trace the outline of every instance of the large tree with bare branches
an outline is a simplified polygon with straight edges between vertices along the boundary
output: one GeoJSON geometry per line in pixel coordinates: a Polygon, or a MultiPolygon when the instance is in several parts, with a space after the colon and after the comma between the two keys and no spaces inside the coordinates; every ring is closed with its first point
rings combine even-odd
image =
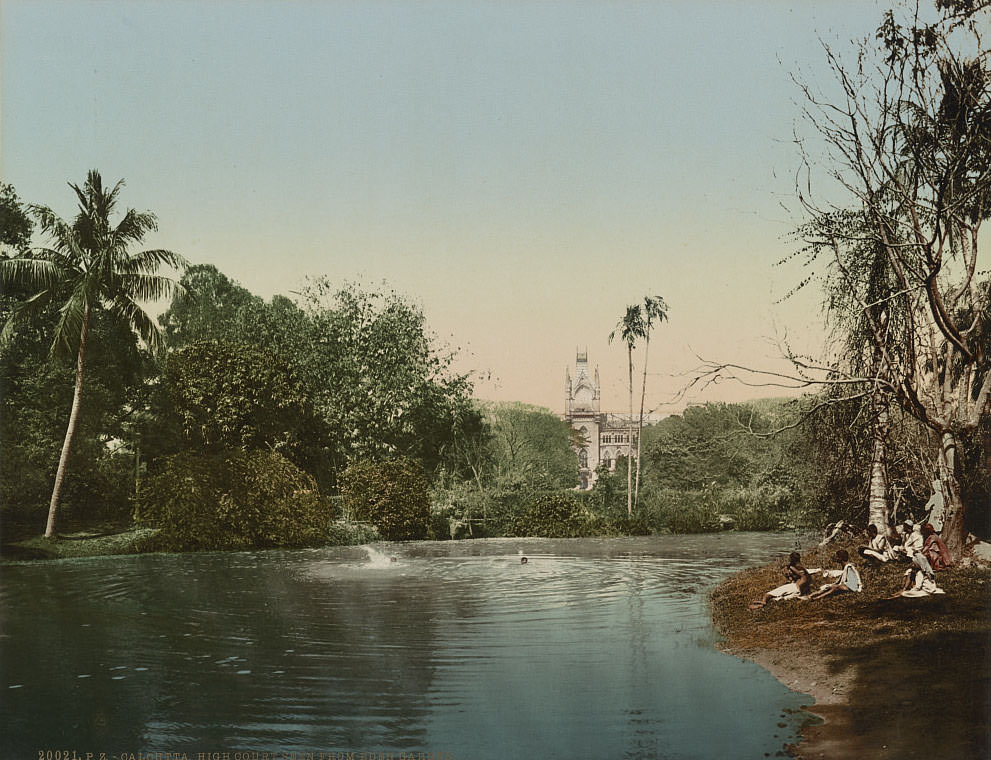
{"type": "Polygon", "coordinates": [[[938,0],[939,12],[927,18],[918,5],[901,15],[888,11],[876,35],[860,44],[851,62],[827,44],[824,49],[838,89],[831,94],[802,81],[807,122],[814,127],[814,137],[802,142],[809,183],[798,193],[808,220],[809,250],[842,289],[848,325],[856,325],[856,345],[871,361],[829,365],[834,378],[874,395],[882,405],[889,398],[933,430],[940,441],[938,463],[945,507],[936,517],[950,550],[959,555],[965,541],[965,508],[958,479],[956,451],[961,437],[986,424],[991,407],[991,373],[989,369],[989,276],[980,249],[982,224],[991,214],[991,55],[980,34],[991,16],[988,3],[938,0]]]}

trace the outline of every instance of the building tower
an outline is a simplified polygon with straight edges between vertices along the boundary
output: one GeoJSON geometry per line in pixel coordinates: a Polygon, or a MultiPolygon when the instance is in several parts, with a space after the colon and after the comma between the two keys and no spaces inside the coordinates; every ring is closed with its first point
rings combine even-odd
{"type": "Polygon", "coordinates": [[[566,392],[565,419],[578,434],[579,440],[577,447],[581,487],[584,491],[594,485],[596,469],[599,465],[600,411],[600,388],[598,368],[590,375],[587,352],[576,352],[575,374],[573,379],[569,370],[566,374],[566,392]]]}
{"type": "MultiPolygon", "coordinates": [[[[629,415],[603,413],[600,409],[600,383],[598,367],[590,373],[587,352],[576,352],[575,371],[573,377],[569,368],[566,372],[564,420],[576,431],[580,442],[575,446],[578,456],[580,488],[584,490],[590,489],[595,483],[599,466],[604,465],[613,472],[618,458],[628,456],[630,449],[629,415]]],[[[636,433],[632,437],[632,447],[636,447],[636,433]]]]}

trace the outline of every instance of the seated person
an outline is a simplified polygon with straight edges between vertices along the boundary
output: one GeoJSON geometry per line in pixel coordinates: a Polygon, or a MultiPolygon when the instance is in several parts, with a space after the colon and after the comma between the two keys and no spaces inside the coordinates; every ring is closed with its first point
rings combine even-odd
{"type": "Polygon", "coordinates": [[[766,593],[761,600],[756,600],[749,605],[749,609],[757,609],[764,606],[771,601],[788,599],[807,595],[811,589],[811,578],[809,572],[801,563],[800,553],[792,552],[789,556],[788,565],[783,568],[783,574],[789,582],[766,593]]]}
{"type": "Polygon", "coordinates": [[[843,549],[839,549],[834,556],[835,561],[843,567],[841,571],[827,571],[823,573],[839,577],[836,582],[822,586],[819,590],[807,598],[811,599],[819,599],[835,593],[848,592],[860,592],[862,588],[861,578],[855,566],[849,562],[849,553],[843,549]]]}
{"type": "Polygon", "coordinates": [[[893,561],[904,560],[908,560],[904,546],[904,535],[900,532],[896,532],[888,536],[889,549],[891,557],[893,561]]]}
{"type": "Polygon", "coordinates": [[[953,564],[949,551],[945,544],[935,530],[931,523],[926,523],[923,529],[925,537],[922,553],[929,562],[933,570],[941,570],[945,569],[953,564]]]}
{"type": "Polygon", "coordinates": [[[869,545],[858,548],[858,552],[862,557],[878,560],[882,562],[887,562],[896,558],[886,535],[879,532],[877,525],[872,523],[867,526],[867,533],[869,545]]]}
{"type": "Polygon", "coordinates": [[[911,529],[904,542],[903,551],[905,555],[931,579],[934,578],[934,572],[929,560],[923,552],[924,544],[924,538],[922,532],[922,526],[916,523],[911,529]]]}
{"type": "Polygon", "coordinates": [[[892,598],[899,596],[910,597],[918,597],[927,596],[935,594],[945,594],[945,591],[937,586],[934,580],[926,576],[925,572],[915,566],[905,572],[903,586],[901,591],[895,594],[892,598]]]}

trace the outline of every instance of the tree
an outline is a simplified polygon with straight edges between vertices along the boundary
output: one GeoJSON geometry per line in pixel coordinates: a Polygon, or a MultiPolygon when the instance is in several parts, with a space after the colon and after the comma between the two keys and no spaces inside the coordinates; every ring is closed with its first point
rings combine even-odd
{"type": "Polygon", "coordinates": [[[862,382],[851,384],[853,392],[838,402],[857,402],[860,394],[869,400],[869,406],[862,407],[870,426],[871,448],[868,496],[868,520],[883,533],[887,530],[890,515],[887,461],[891,395],[890,364],[884,357],[901,356],[911,337],[903,309],[891,307],[901,299],[900,286],[890,265],[886,249],[872,234],[872,219],[862,211],[835,211],[818,215],[800,230],[800,236],[808,243],[805,251],[810,259],[825,258],[827,262],[823,276],[826,321],[832,328],[837,347],[837,367],[842,378],[863,378],[862,382]]]}
{"type": "Polygon", "coordinates": [[[569,488],[574,486],[578,467],[576,451],[572,444],[572,430],[566,421],[546,409],[517,402],[482,404],[489,438],[487,461],[491,462],[493,476],[504,483],[516,483],[531,488],[569,488]]]}
{"type": "Polygon", "coordinates": [[[646,332],[646,325],[640,304],[628,306],[623,318],[609,335],[610,344],[618,334],[626,345],[628,352],[629,382],[629,438],[627,448],[627,500],[628,516],[632,516],[633,508],[632,465],[633,423],[633,364],[632,355],[637,339],[643,337],[646,332]]]}
{"type": "MultiPolygon", "coordinates": [[[[824,96],[803,84],[808,119],[826,148],[824,172],[850,207],[815,201],[803,190],[798,195],[813,225],[828,230],[830,216],[848,210],[865,217],[864,234],[829,240],[830,265],[842,270],[856,246],[883,251],[884,265],[898,287],[883,298],[883,310],[861,302],[867,342],[878,358],[874,378],[841,373],[838,382],[874,382],[906,411],[932,429],[939,439],[938,461],[946,508],[934,517],[952,553],[959,555],[965,542],[966,505],[961,497],[957,454],[961,437],[974,433],[991,411],[991,374],[981,326],[986,322],[991,291],[979,265],[980,228],[991,212],[991,55],[980,35],[989,18],[988,6],[945,0],[937,4],[944,13],[935,23],[925,23],[918,8],[903,20],[888,10],[875,37],[859,44],[856,63],[848,66],[828,45],[825,53],[840,89],[837,97],[824,96]],[[894,344],[887,338],[890,325],[897,318],[906,328],[894,344]]],[[[806,154],[810,177],[819,166],[806,154]]]]}
{"type": "Polygon", "coordinates": [[[637,440],[636,475],[634,491],[634,506],[639,505],[639,492],[641,469],[641,460],[643,425],[647,375],[648,357],[651,332],[654,322],[661,322],[667,320],[667,305],[661,296],[645,296],[643,306],[643,328],[644,348],[642,387],[637,440]]]}
{"type": "Polygon", "coordinates": [[[46,537],[54,536],[56,515],[81,408],[88,333],[94,309],[102,306],[110,317],[128,326],[153,346],[160,344],[160,334],[153,320],[137,302],[162,298],[171,292],[173,281],[156,273],[161,265],[180,268],[186,263],[182,257],[170,251],[154,249],[133,253],[128,249],[158,227],[154,214],[128,209],[115,225],[112,221],[123,180],[107,191],[98,172],[92,169],[82,187],[70,183],[79,203],[77,215],[71,224],[62,220],[48,207],[36,205],[29,207],[43,233],[51,239],[51,245],[33,250],[24,255],[0,261],[0,284],[29,289],[35,294],[14,308],[0,335],[0,346],[7,345],[17,328],[32,311],[54,301],[59,302],[59,318],[54,330],[50,351],[76,355],[75,384],[71,409],[54,482],[45,532],[46,537]]]}
{"type": "Polygon", "coordinates": [[[265,449],[277,451],[302,467],[307,447],[320,444],[306,438],[304,432],[311,421],[312,412],[303,387],[287,366],[286,360],[274,351],[245,344],[197,341],[173,352],[166,357],[163,384],[188,442],[196,449],[265,449]]]}
{"type": "Polygon", "coordinates": [[[23,254],[28,248],[33,228],[33,223],[24,208],[13,186],[9,184],[0,183],[0,245],[5,256],[8,249],[15,254],[23,254]]]}
{"type": "Polygon", "coordinates": [[[240,343],[249,342],[258,342],[257,336],[248,334],[248,328],[254,314],[264,309],[264,301],[227,277],[214,266],[207,264],[196,264],[185,270],[168,309],[160,318],[166,342],[170,348],[178,348],[193,342],[203,340],[214,340],[240,343]]]}
{"type": "Polygon", "coordinates": [[[336,439],[335,466],[340,473],[352,462],[406,456],[421,462],[429,474],[443,467],[457,468],[463,458],[458,440],[480,433],[481,416],[471,403],[470,377],[450,371],[455,352],[440,349],[427,329],[422,309],[393,291],[369,291],[352,284],[336,289],[320,278],[304,291],[307,318],[312,322],[305,363],[297,369],[313,395],[314,404],[336,439]]]}

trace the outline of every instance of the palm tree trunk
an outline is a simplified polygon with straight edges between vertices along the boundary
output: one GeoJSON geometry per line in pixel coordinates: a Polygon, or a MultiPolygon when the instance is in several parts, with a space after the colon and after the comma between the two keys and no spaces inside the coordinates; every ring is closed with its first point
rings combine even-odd
{"type": "Polygon", "coordinates": [[[881,390],[875,389],[872,400],[874,408],[872,459],[869,486],[869,515],[868,522],[877,526],[880,535],[884,535],[888,528],[889,508],[887,496],[888,486],[886,463],[886,448],[889,426],[888,399],[881,390]]]}
{"type": "Polygon", "coordinates": [[[78,416],[81,405],[86,344],[90,315],[88,305],[84,312],[77,358],[77,364],[73,400],[68,424],[62,448],[51,498],[45,534],[46,539],[53,537],[55,530],[55,522],[71,449],[78,422],[78,416]]]}
{"type": "Polygon", "coordinates": [[[645,337],[644,357],[641,400],[638,426],[637,441],[637,451],[636,472],[634,492],[634,506],[638,508],[639,502],[639,490],[641,467],[642,441],[642,434],[644,413],[647,372],[647,365],[649,349],[649,330],[645,337]]]}
{"type": "Polygon", "coordinates": [[[633,375],[632,352],[632,346],[628,346],[629,368],[629,426],[627,452],[627,490],[628,516],[632,516],[632,447],[633,425],[633,375]]]}

